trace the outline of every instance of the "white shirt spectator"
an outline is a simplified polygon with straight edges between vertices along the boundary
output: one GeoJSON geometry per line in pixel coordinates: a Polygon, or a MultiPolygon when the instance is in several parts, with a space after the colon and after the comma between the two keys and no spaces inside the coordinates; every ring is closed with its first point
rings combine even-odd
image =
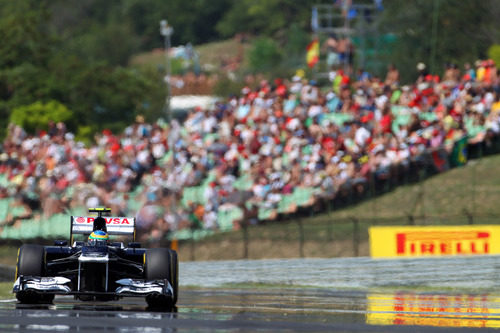
{"type": "Polygon", "coordinates": [[[360,127],[356,130],[355,135],[355,143],[360,147],[364,147],[367,141],[371,136],[370,132],[364,127],[360,127]]]}
{"type": "Polygon", "coordinates": [[[204,119],[202,123],[204,133],[212,133],[214,129],[215,129],[217,125],[217,121],[215,117],[213,116],[209,116],[209,117],[204,119]]]}
{"type": "Polygon", "coordinates": [[[308,112],[308,116],[312,118],[317,116],[323,112],[322,107],[319,105],[312,105],[311,107],[310,105],[308,112]]]}

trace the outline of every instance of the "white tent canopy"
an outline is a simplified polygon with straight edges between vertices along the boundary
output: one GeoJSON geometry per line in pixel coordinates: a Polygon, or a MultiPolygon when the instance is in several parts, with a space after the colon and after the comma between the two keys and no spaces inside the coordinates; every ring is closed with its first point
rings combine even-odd
{"type": "Polygon", "coordinates": [[[183,95],[181,96],[173,96],[171,99],[170,106],[172,110],[177,111],[184,111],[192,109],[196,107],[200,107],[204,109],[212,109],[219,98],[215,96],[197,95],[183,95]]]}

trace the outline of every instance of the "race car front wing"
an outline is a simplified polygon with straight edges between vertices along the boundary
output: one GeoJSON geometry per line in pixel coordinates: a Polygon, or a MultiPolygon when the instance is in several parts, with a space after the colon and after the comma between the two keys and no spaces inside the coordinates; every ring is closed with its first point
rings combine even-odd
{"type": "Polygon", "coordinates": [[[20,275],[14,284],[13,292],[15,293],[27,291],[31,291],[41,293],[71,295],[106,295],[127,296],[132,297],[136,296],[161,295],[173,297],[173,288],[167,279],[162,280],[148,281],[137,279],[132,279],[128,278],[117,280],[115,284],[119,285],[115,291],[105,292],[81,291],[77,291],[71,290],[70,284],[71,280],[64,277],[47,277],[25,276],[20,275]]]}
{"type": "Polygon", "coordinates": [[[119,295],[128,294],[135,294],[142,295],[155,294],[153,293],[170,296],[173,296],[173,289],[168,280],[160,280],[152,281],[136,280],[127,278],[116,281],[117,284],[122,285],[119,287],[114,292],[119,295]]]}
{"type": "Polygon", "coordinates": [[[66,294],[72,291],[67,285],[71,280],[64,277],[45,277],[23,276],[19,276],[14,284],[13,291],[15,293],[23,291],[28,291],[30,290],[39,292],[54,293],[59,293],[66,294]]]}

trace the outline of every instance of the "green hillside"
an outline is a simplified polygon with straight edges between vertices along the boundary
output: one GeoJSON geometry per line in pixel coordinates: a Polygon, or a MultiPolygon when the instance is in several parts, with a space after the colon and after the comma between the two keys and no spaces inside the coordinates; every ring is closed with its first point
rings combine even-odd
{"type": "MultiPolygon", "coordinates": [[[[374,199],[352,207],[331,213],[331,218],[344,218],[355,216],[362,218],[390,218],[412,214],[419,216],[426,216],[439,219],[463,214],[465,209],[482,221],[489,216],[500,216],[500,205],[496,204],[500,196],[500,175],[497,170],[500,162],[500,156],[492,156],[483,159],[470,161],[467,166],[453,169],[445,173],[430,178],[420,183],[398,188],[394,191],[374,199]],[[421,194],[422,199],[418,200],[421,194]]],[[[430,220],[426,222],[432,224],[430,220]]]]}

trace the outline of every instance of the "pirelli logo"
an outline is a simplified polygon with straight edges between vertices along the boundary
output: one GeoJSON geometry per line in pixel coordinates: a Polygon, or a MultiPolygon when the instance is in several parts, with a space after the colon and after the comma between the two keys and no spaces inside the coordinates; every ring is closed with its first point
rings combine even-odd
{"type": "Polygon", "coordinates": [[[370,228],[370,249],[372,257],[437,256],[470,255],[500,254],[500,247],[497,245],[500,241],[500,226],[452,226],[448,227],[374,227],[370,228]]]}
{"type": "Polygon", "coordinates": [[[416,232],[396,233],[397,254],[400,255],[410,254],[414,255],[423,254],[433,255],[474,254],[489,254],[489,243],[490,233],[485,231],[469,232],[450,232],[443,231],[439,232],[416,232]]]}

